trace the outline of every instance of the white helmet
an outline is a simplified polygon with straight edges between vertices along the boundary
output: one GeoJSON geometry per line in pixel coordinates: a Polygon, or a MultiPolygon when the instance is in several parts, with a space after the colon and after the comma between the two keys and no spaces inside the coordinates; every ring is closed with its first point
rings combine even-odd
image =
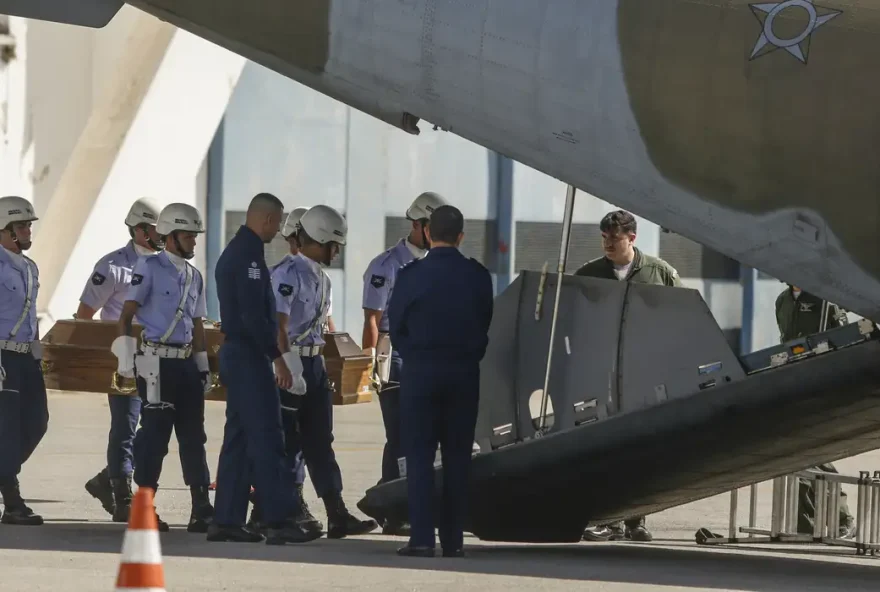
{"type": "Polygon", "coordinates": [[[424,192],[416,198],[406,212],[406,218],[412,221],[416,221],[429,218],[435,209],[448,203],[442,196],[434,192],[424,192]]]}
{"type": "Polygon", "coordinates": [[[172,203],[162,209],[157,221],[156,228],[157,233],[162,236],[170,235],[173,231],[178,230],[188,232],[203,233],[205,231],[201,217],[197,209],[190,205],[182,203],[172,203]]]}
{"type": "Polygon", "coordinates": [[[134,227],[140,224],[147,224],[156,226],[160,212],[158,205],[152,198],[140,198],[133,203],[125,219],[125,224],[130,227],[134,227]]]}
{"type": "Polygon", "coordinates": [[[312,239],[321,244],[326,244],[330,242],[336,242],[340,245],[346,245],[347,224],[342,215],[330,206],[322,205],[317,205],[308,209],[302,216],[299,222],[299,227],[303,229],[312,239]]]}
{"type": "Polygon", "coordinates": [[[280,234],[286,239],[295,232],[297,223],[299,222],[303,215],[309,208],[303,207],[297,207],[289,213],[280,234]]]}
{"type": "Polygon", "coordinates": [[[17,196],[5,196],[0,199],[0,230],[5,229],[9,224],[17,222],[32,222],[38,220],[35,214],[32,204],[24,198],[17,196]]]}

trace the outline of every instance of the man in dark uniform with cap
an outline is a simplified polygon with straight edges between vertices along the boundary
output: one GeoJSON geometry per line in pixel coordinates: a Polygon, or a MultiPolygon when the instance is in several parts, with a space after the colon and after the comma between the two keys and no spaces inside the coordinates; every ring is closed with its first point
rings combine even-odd
{"type": "Polygon", "coordinates": [[[480,364],[488,344],[488,333],[493,311],[494,288],[490,272],[479,263],[462,255],[458,248],[463,237],[463,216],[456,207],[445,205],[434,209],[425,232],[431,247],[424,259],[414,260],[400,269],[388,307],[390,337],[403,360],[400,397],[402,449],[404,453],[411,532],[408,544],[397,551],[401,556],[434,556],[435,541],[432,505],[434,485],[434,457],[440,443],[443,468],[443,509],[439,532],[444,557],[463,556],[463,525],[467,510],[468,480],[479,400],[480,364]]]}
{"type": "Polygon", "coordinates": [[[278,387],[289,390],[293,382],[292,374],[277,345],[277,317],[269,270],[264,259],[264,245],[272,240],[280,229],[283,213],[283,203],[273,195],[261,192],[252,199],[247,212],[246,224],[240,228],[218,260],[215,272],[224,341],[219,353],[220,380],[227,386],[226,422],[218,469],[214,519],[206,538],[211,541],[260,542],[263,537],[244,526],[252,474],[262,503],[263,518],[268,527],[266,544],[307,542],[321,536],[321,532],[307,531],[295,521],[299,500],[293,477],[292,460],[286,456],[278,387]]]}

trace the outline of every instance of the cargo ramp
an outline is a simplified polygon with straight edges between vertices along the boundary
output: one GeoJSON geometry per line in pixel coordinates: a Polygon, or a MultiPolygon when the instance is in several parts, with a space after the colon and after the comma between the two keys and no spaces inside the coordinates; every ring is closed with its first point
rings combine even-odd
{"type": "MultiPolygon", "coordinates": [[[[880,346],[876,324],[865,320],[737,358],[698,290],[562,275],[544,431],[541,427],[540,411],[553,318],[550,313],[559,277],[526,271],[497,298],[488,351],[481,366],[481,398],[476,437],[480,450],[473,458],[467,531],[484,540],[522,542],[577,542],[586,527],[636,515],[653,513],[880,447],[880,346]]],[[[357,506],[375,519],[407,519],[405,478],[370,488],[357,506]]],[[[438,509],[443,467],[437,463],[435,481],[438,509]]]]}

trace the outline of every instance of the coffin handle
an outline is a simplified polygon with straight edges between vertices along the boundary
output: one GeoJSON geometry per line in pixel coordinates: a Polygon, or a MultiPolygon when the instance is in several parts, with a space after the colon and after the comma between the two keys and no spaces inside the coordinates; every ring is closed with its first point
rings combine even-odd
{"type": "Polygon", "coordinates": [[[122,394],[128,395],[137,391],[137,386],[136,379],[121,377],[116,370],[114,371],[111,378],[110,388],[122,394]]]}
{"type": "Polygon", "coordinates": [[[221,388],[221,384],[218,372],[209,372],[210,383],[210,387],[205,394],[207,394],[217,389],[221,388]]]}
{"type": "Polygon", "coordinates": [[[53,368],[53,366],[52,362],[47,362],[46,360],[42,359],[40,362],[41,370],[44,375],[51,372],[53,368]]]}

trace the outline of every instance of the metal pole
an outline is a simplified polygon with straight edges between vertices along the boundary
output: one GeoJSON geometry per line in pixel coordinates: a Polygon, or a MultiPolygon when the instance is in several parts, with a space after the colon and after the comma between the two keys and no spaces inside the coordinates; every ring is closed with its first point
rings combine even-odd
{"type": "Polygon", "coordinates": [[[542,397],[540,427],[540,431],[545,430],[547,404],[549,395],[549,384],[553,350],[563,278],[566,266],[576,190],[574,186],[568,185],[567,191],[559,258],[557,270],[557,283],[551,325],[550,339],[542,397]]]}
{"type": "Polygon", "coordinates": [[[819,332],[821,333],[827,331],[828,320],[830,309],[830,304],[827,300],[823,300],[820,318],[820,323],[819,332]]]}

